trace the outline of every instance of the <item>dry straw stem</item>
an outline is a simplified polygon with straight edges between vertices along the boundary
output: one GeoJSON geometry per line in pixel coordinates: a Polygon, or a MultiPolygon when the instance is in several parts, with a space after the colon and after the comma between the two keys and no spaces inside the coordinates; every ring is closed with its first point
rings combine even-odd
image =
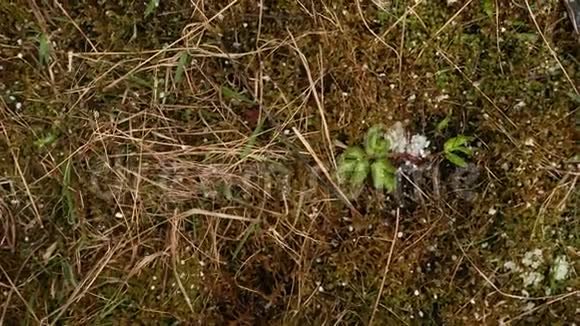
{"type": "Polygon", "coordinates": [[[2,318],[0,318],[0,326],[2,323],[2,321],[8,305],[10,301],[10,296],[12,292],[16,293],[16,294],[20,299],[26,308],[27,310],[31,315],[37,322],[37,323],[41,324],[40,320],[38,318],[34,312],[34,310],[30,305],[28,301],[24,298],[20,292],[17,287],[1,265],[0,264],[0,269],[8,282],[10,286],[11,290],[7,300],[5,301],[5,305],[4,310],[2,316],[2,318]]]}
{"type": "MultiPolygon", "coordinates": [[[[569,182],[567,182],[571,175],[570,173],[566,173],[561,180],[558,181],[558,185],[554,188],[546,198],[542,204],[539,210],[536,218],[534,222],[530,237],[531,242],[536,235],[536,230],[539,225],[543,224],[546,213],[550,206],[552,202],[558,199],[557,196],[560,189],[568,188],[563,197],[558,203],[554,205],[555,212],[560,213],[563,211],[568,201],[570,195],[576,188],[575,186],[579,176],[575,176],[573,180],[569,182]]],[[[544,231],[542,227],[542,234],[539,238],[543,237],[544,231]]]]}
{"type": "Polygon", "coordinates": [[[319,97],[317,92],[315,83],[312,77],[307,58],[305,56],[300,50],[293,35],[288,31],[289,35],[293,42],[295,51],[297,52],[305,69],[310,86],[310,91],[314,97],[316,103],[318,108],[321,120],[322,126],[322,130],[324,134],[328,147],[330,158],[333,164],[334,168],[336,168],[335,156],[333,149],[333,143],[331,139],[329,130],[328,125],[326,120],[325,111],[323,103],[319,97]]]}
{"type": "MultiPolygon", "coordinates": [[[[362,11],[361,5],[360,4],[360,0],[356,0],[357,8],[360,17],[368,31],[374,36],[376,40],[395,53],[395,54],[400,62],[401,58],[401,57],[397,50],[392,46],[387,43],[383,38],[378,35],[371,29],[366,20],[362,11]]],[[[404,14],[403,17],[405,16],[404,14]]]]}
{"type": "Polygon", "coordinates": [[[500,22],[499,18],[500,12],[500,8],[498,2],[498,0],[494,0],[495,8],[496,8],[495,12],[496,28],[496,46],[498,54],[498,64],[500,68],[501,73],[504,74],[502,59],[502,55],[500,47],[500,22]]]}
{"type": "MultiPolygon", "coordinates": [[[[0,325],[3,325],[3,321],[6,315],[11,299],[12,291],[15,291],[18,296],[17,287],[10,286],[11,288],[8,294],[8,296],[4,303],[2,314],[0,317],[0,325]]],[[[18,280],[21,274],[26,267],[30,259],[36,257],[36,251],[41,247],[37,247],[37,248],[32,250],[27,256],[22,263],[17,273],[16,274],[15,279],[18,280]]],[[[7,274],[4,270],[3,273],[10,283],[11,279],[7,275],[7,274]]],[[[29,302],[24,302],[25,306],[30,310],[29,302]]],[[[0,282],[1,287],[6,285],[0,282]]],[[[0,269],[3,269],[2,265],[0,265],[0,269]]],[[[34,316],[34,313],[31,314],[34,316]]]]}
{"type": "Polygon", "coordinates": [[[576,95],[580,95],[580,94],[575,84],[570,77],[567,71],[563,66],[556,53],[550,45],[544,34],[541,30],[534,14],[531,8],[528,0],[525,0],[526,6],[532,20],[536,28],[542,39],[546,45],[550,53],[558,64],[559,66],[576,95]]]}
{"type": "Polygon", "coordinates": [[[211,217],[217,217],[217,218],[233,220],[251,222],[256,222],[259,220],[245,217],[223,213],[209,211],[197,208],[193,208],[179,214],[177,218],[181,219],[196,215],[199,215],[211,217]]]}
{"type": "Polygon", "coordinates": [[[353,210],[355,209],[353,205],[348,198],[340,188],[333,180],[330,174],[327,169],[323,163],[312,148],[311,146],[300,132],[296,127],[292,127],[292,130],[302,143],[309,153],[313,158],[319,167],[342,201],[349,206],[353,210]]]}
{"type": "Polygon", "coordinates": [[[526,311],[504,322],[505,325],[508,325],[528,315],[532,314],[540,309],[548,307],[548,306],[561,301],[575,295],[579,298],[576,300],[580,301],[580,294],[580,290],[578,291],[574,291],[557,297],[543,304],[526,311]]]}
{"type": "Polygon", "coordinates": [[[50,318],[55,316],[50,324],[52,326],[57,324],[59,320],[70,306],[76,302],[85,295],[86,295],[92,285],[97,279],[103,270],[108,264],[116,252],[125,246],[128,243],[125,241],[119,241],[115,247],[109,248],[105,254],[97,264],[88,272],[86,277],[79,283],[65,303],[42,320],[41,323],[46,324],[50,318]]]}
{"type": "Polygon", "coordinates": [[[196,314],[194,308],[185,288],[182,283],[177,270],[178,250],[178,231],[181,220],[176,213],[171,222],[170,246],[172,267],[175,279],[186,302],[192,313],[192,314],[196,314]]]}
{"type": "Polygon", "coordinates": [[[28,197],[31,203],[32,208],[39,226],[43,227],[42,219],[27,181],[24,175],[20,165],[17,157],[13,150],[5,125],[0,121],[0,125],[2,126],[2,130],[4,134],[9,150],[14,162],[14,164],[24,186],[28,197]]]}
{"type": "Polygon", "coordinates": [[[473,0],[469,0],[449,19],[448,19],[444,25],[439,28],[433,36],[431,36],[430,41],[437,38],[438,35],[450,24],[469,6],[473,0]]]}
{"type": "MultiPolygon", "coordinates": [[[[497,106],[493,100],[485,93],[464,73],[462,69],[449,58],[441,48],[437,47],[436,48],[439,54],[456,70],[483,96],[493,107],[505,120],[509,122],[510,125],[516,129],[518,129],[518,125],[501,109],[497,106]]],[[[513,139],[502,127],[502,130],[508,137],[513,143],[513,139]]]]}
{"type": "Polygon", "coordinates": [[[160,55],[164,53],[169,49],[198,32],[202,27],[206,27],[210,23],[221,15],[231,7],[238,2],[238,0],[234,0],[217,13],[206,22],[198,27],[191,30],[181,37],[157,52],[144,61],[139,64],[121,77],[112,82],[103,89],[108,90],[114,87],[120,82],[160,55]]]}
{"type": "MultiPolygon", "coordinates": [[[[405,12],[388,28],[383,33],[379,38],[379,39],[383,39],[401,22],[405,20],[408,14],[412,12],[414,13],[414,9],[420,5],[422,4],[423,0],[417,0],[419,1],[414,1],[414,2],[413,6],[406,8],[405,12]]],[[[361,11],[359,8],[359,15],[361,11]]],[[[358,6],[360,9],[360,4],[358,6]]],[[[361,0],[356,0],[359,1],[361,0]]]]}
{"type": "Polygon", "coordinates": [[[394,230],[388,257],[383,274],[381,283],[377,297],[374,305],[373,310],[371,317],[369,321],[369,325],[372,325],[376,313],[378,309],[379,303],[382,296],[387,275],[389,271],[394,249],[396,243],[397,235],[399,227],[400,215],[400,208],[397,208],[396,213],[396,219],[395,230],[394,230]]]}
{"type": "Polygon", "coordinates": [[[90,45],[94,52],[98,52],[97,48],[96,47],[84,32],[76,22],[70,16],[63,6],[60,4],[58,0],[55,0],[54,2],[68,19],[71,23],[81,34],[85,39],[89,45],[90,45]]]}

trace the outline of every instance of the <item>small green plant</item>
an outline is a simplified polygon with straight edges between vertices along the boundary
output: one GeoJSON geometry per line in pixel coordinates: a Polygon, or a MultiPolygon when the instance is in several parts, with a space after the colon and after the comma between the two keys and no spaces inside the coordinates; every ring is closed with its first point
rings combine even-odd
{"type": "Polygon", "coordinates": [[[376,189],[386,190],[391,193],[396,187],[395,168],[389,161],[387,157],[390,147],[390,143],[383,135],[383,128],[380,126],[374,126],[369,129],[366,136],[364,150],[359,146],[349,146],[340,157],[338,164],[338,173],[340,180],[348,184],[353,187],[357,188],[363,185],[369,173],[371,174],[373,185],[376,189]]]}
{"type": "Polygon", "coordinates": [[[459,155],[459,153],[462,153],[469,157],[473,154],[473,150],[465,145],[470,142],[475,138],[469,136],[459,135],[449,139],[444,143],[444,154],[447,160],[448,160],[455,165],[461,167],[466,167],[467,163],[464,158],[459,155]]]}
{"type": "Polygon", "coordinates": [[[438,133],[442,133],[448,126],[450,122],[452,112],[450,111],[444,119],[439,122],[436,126],[436,130],[438,133]]]}
{"type": "Polygon", "coordinates": [[[156,10],[159,6],[160,0],[150,0],[144,13],[145,18],[146,18],[156,10]]]}
{"type": "Polygon", "coordinates": [[[41,65],[49,64],[51,60],[51,50],[50,41],[48,37],[45,33],[43,33],[39,36],[38,40],[39,44],[38,52],[39,56],[39,61],[41,65]]]}
{"type": "Polygon", "coordinates": [[[45,135],[45,136],[34,141],[35,146],[36,146],[39,148],[41,148],[49,145],[53,143],[58,139],[58,135],[56,133],[50,132],[45,135]]]}

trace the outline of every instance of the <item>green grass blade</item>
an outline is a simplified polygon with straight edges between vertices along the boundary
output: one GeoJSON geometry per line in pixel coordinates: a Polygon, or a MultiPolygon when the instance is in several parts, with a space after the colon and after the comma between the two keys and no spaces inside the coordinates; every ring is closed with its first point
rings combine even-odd
{"type": "Polygon", "coordinates": [[[63,173],[62,197],[63,209],[66,215],[67,220],[69,224],[74,225],[76,222],[75,205],[74,196],[70,190],[71,180],[71,161],[69,160],[65,166],[63,173]]]}
{"type": "Polygon", "coordinates": [[[257,231],[260,227],[258,223],[253,223],[248,229],[245,233],[243,237],[238,244],[235,249],[232,255],[232,261],[235,261],[237,257],[244,245],[248,240],[253,233],[257,231]]]}
{"type": "Polygon", "coordinates": [[[226,86],[221,86],[221,92],[223,97],[236,100],[242,102],[244,102],[254,104],[255,102],[251,100],[247,97],[240,93],[226,86]]]}
{"type": "Polygon", "coordinates": [[[262,132],[264,120],[263,117],[258,123],[256,127],[250,136],[241,153],[240,152],[240,157],[243,159],[249,155],[256,142],[257,138],[262,132]]]}
{"type": "Polygon", "coordinates": [[[449,115],[447,115],[444,119],[439,122],[436,127],[436,131],[441,132],[448,127],[450,120],[451,116],[449,115]]]}
{"type": "Polygon", "coordinates": [[[180,57],[176,70],[174,78],[176,84],[179,84],[183,78],[184,72],[189,60],[189,54],[185,51],[184,50],[180,56],[180,57]]]}
{"type": "Polygon", "coordinates": [[[115,310],[124,303],[127,299],[122,297],[118,299],[116,294],[113,298],[109,298],[105,306],[99,315],[99,319],[102,319],[113,314],[114,314],[115,310]]]}
{"type": "Polygon", "coordinates": [[[42,65],[50,63],[51,56],[51,52],[50,41],[45,33],[42,33],[39,38],[39,50],[38,48],[39,58],[40,64],[42,65]]]}
{"type": "Polygon", "coordinates": [[[128,80],[140,86],[149,88],[153,89],[154,88],[153,83],[149,81],[139,77],[135,75],[131,75],[127,77],[128,80]]]}
{"type": "Polygon", "coordinates": [[[77,282],[76,277],[75,277],[73,268],[66,259],[62,259],[64,260],[61,260],[61,266],[64,278],[65,281],[73,288],[77,286],[77,282]]]}
{"type": "Polygon", "coordinates": [[[576,94],[572,92],[568,92],[567,94],[571,99],[573,101],[577,103],[578,104],[580,104],[580,95],[576,94]]]}

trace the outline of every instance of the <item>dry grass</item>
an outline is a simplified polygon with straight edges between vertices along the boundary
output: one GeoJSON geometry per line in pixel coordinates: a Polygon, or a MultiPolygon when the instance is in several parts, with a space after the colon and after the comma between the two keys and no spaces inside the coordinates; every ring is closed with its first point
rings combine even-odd
{"type": "Polygon", "coordinates": [[[572,158],[576,153],[578,46],[558,5],[508,1],[412,2],[372,1],[339,2],[319,1],[163,1],[145,18],[146,3],[73,4],[30,0],[0,3],[0,96],[0,324],[230,324],[234,325],[447,324],[577,323],[578,274],[577,163],[572,158]],[[353,199],[335,177],[336,158],[345,144],[359,143],[369,126],[398,122],[431,138],[432,154],[417,173],[404,174],[396,197],[366,187],[353,199]],[[477,153],[471,160],[480,177],[468,182],[438,153],[445,139],[461,133],[476,136],[477,153]],[[520,262],[526,251],[543,249],[545,281],[537,288],[523,286],[521,276],[503,268],[506,261],[520,262]],[[567,281],[550,282],[555,257],[564,255],[571,264],[567,281]],[[451,117],[448,128],[438,132],[434,126],[447,115],[451,117]],[[51,49],[48,58],[38,54],[41,45],[51,49]]]}

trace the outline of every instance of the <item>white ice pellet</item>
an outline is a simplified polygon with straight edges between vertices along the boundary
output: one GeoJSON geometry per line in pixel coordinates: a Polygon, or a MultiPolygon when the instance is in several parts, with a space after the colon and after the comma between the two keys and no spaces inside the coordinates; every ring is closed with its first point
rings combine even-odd
{"type": "Polygon", "coordinates": [[[440,95],[435,98],[436,102],[440,102],[449,98],[449,95],[447,94],[444,94],[440,95]]]}
{"type": "Polygon", "coordinates": [[[508,261],[504,263],[504,269],[508,271],[516,271],[517,269],[517,265],[512,261],[508,261]]]}

